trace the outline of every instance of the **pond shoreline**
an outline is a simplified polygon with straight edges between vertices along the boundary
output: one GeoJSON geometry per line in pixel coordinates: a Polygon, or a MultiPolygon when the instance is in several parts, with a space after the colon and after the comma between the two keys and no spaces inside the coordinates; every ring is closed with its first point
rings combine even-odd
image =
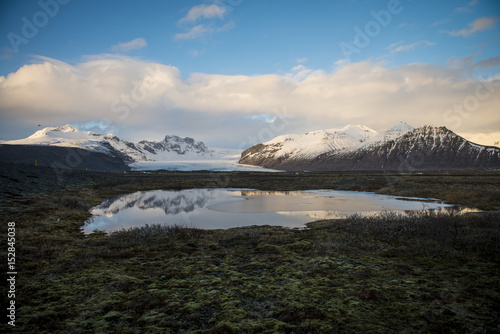
{"type": "MultiPolygon", "coordinates": [[[[500,291],[497,284],[500,279],[500,213],[500,172],[488,171],[436,172],[412,175],[373,173],[324,173],[304,174],[179,172],[127,173],[68,172],[58,175],[54,170],[29,166],[0,164],[0,184],[4,190],[0,206],[5,230],[7,220],[16,222],[16,246],[18,279],[16,283],[16,328],[24,333],[80,332],[85,333],[183,332],[188,333],[299,333],[314,332],[351,333],[355,332],[398,333],[403,327],[410,333],[430,333],[497,332],[499,327],[500,291]],[[268,226],[243,227],[225,230],[207,230],[151,225],[110,234],[94,233],[86,237],[79,229],[90,216],[89,209],[111,196],[149,189],[185,189],[204,188],[232,187],[272,190],[335,189],[373,191],[401,196],[431,197],[482,208],[489,211],[458,216],[422,214],[406,218],[389,214],[379,217],[316,221],[300,230],[268,226]]],[[[0,329],[8,330],[7,324],[1,323],[0,329]]]]}
{"type": "Polygon", "coordinates": [[[291,228],[304,228],[307,223],[317,220],[340,219],[353,215],[372,216],[388,211],[402,214],[421,210],[456,211],[456,205],[431,202],[425,199],[404,198],[365,192],[330,190],[272,191],[259,191],[254,189],[220,188],[193,188],[184,190],[164,190],[142,191],[110,197],[96,207],[91,208],[92,218],[86,221],[83,231],[87,234],[97,231],[109,232],[153,223],[184,226],[205,229],[225,229],[246,226],[270,225],[291,228]]]}

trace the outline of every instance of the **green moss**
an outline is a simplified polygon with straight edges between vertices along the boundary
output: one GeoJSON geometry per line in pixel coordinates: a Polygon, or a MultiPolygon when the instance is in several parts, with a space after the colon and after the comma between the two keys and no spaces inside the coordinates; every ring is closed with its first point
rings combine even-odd
{"type": "MultiPolygon", "coordinates": [[[[435,216],[422,214],[406,218],[388,214],[369,218],[352,217],[342,221],[322,221],[309,224],[309,229],[297,230],[268,226],[208,231],[176,227],[169,228],[153,225],[107,235],[100,233],[84,236],[78,231],[88,213],[83,210],[88,204],[99,204],[106,196],[144,189],[201,187],[211,179],[206,173],[161,174],[146,176],[132,173],[130,177],[92,174],[96,181],[86,180],[83,187],[59,191],[66,199],[59,202],[47,196],[16,204],[11,212],[19,227],[17,231],[19,259],[18,323],[23,333],[73,332],[78,333],[277,333],[400,333],[403,329],[408,333],[436,332],[457,333],[499,330],[500,291],[498,287],[500,255],[498,251],[500,216],[493,212],[462,216],[435,216]],[[445,238],[441,238],[440,231],[448,231],[445,238]],[[54,223],[63,213],[64,219],[54,223]]],[[[386,186],[378,191],[416,195],[427,193],[439,198],[458,189],[474,191],[481,187],[488,193],[500,184],[497,176],[486,173],[467,176],[424,175],[419,178],[393,175],[396,182],[385,182],[386,175],[340,174],[326,173],[295,175],[230,174],[230,186],[254,188],[259,185],[268,189],[306,189],[332,187],[345,190],[358,183],[360,188],[386,186]]],[[[472,202],[478,199],[460,192],[460,197],[472,202]]],[[[487,202],[493,208],[498,201],[492,197],[487,202]]]]}

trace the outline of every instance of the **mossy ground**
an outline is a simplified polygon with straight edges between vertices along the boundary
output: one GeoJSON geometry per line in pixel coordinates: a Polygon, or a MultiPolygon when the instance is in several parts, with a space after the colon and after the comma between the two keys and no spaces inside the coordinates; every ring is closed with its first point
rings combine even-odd
{"type": "MultiPolygon", "coordinates": [[[[2,322],[2,329],[22,333],[407,333],[500,333],[499,311],[500,307],[500,217],[498,213],[499,174],[491,172],[458,174],[395,175],[352,173],[284,174],[274,175],[262,173],[135,173],[121,174],[105,173],[71,174],[63,184],[49,185],[39,170],[26,169],[20,177],[18,171],[1,174],[12,179],[6,185],[12,194],[5,196],[2,206],[3,221],[16,221],[16,250],[18,278],[16,288],[17,321],[14,329],[2,322]],[[444,198],[455,196],[470,205],[478,203],[489,212],[461,216],[420,213],[406,218],[391,213],[369,218],[354,217],[341,221],[318,221],[301,230],[262,226],[223,230],[203,230],[153,225],[106,235],[98,232],[85,237],[80,230],[90,206],[99,204],[107,196],[147,189],[182,189],[191,187],[245,187],[265,190],[332,189],[369,190],[404,195],[444,198]],[[32,175],[29,193],[13,190],[27,175],[32,175]]],[[[7,300],[7,293],[2,289],[2,308],[7,300]]]]}

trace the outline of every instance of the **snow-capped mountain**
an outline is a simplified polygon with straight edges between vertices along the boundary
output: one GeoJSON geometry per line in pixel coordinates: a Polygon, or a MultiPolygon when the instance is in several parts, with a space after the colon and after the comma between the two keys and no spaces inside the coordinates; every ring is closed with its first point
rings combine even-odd
{"type": "MultiPolygon", "coordinates": [[[[297,147],[287,146],[284,140],[294,135],[280,136],[268,142],[251,147],[243,152],[239,163],[252,164],[270,168],[286,170],[389,170],[408,171],[428,169],[487,168],[500,168],[500,149],[496,147],[489,147],[475,144],[470,142],[444,127],[436,127],[426,126],[415,129],[404,123],[400,123],[389,130],[378,134],[374,130],[368,131],[369,135],[364,138],[350,136],[351,141],[343,141],[344,146],[332,142],[330,151],[325,149],[331,145],[327,142],[337,136],[325,137],[322,143],[322,149],[314,151],[301,142],[296,142],[297,147]]],[[[360,126],[349,126],[343,129],[354,129],[367,129],[360,126]]]]}
{"type": "Polygon", "coordinates": [[[244,151],[241,156],[240,163],[266,166],[276,165],[276,166],[292,164],[297,161],[304,161],[311,160],[320,155],[331,152],[339,152],[359,145],[369,140],[378,134],[376,131],[365,126],[359,125],[348,125],[344,127],[345,128],[314,131],[303,134],[292,134],[279,136],[265,143],[253,146],[244,151]]]}
{"type": "Polygon", "coordinates": [[[376,133],[375,135],[371,137],[365,142],[360,143],[360,144],[353,147],[349,148],[350,151],[354,150],[366,148],[373,146],[375,146],[388,141],[393,140],[414,129],[413,127],[403,122],[401,122],[390,129],[386,131],[380,133],[376,133]]]}
{"type": "Polygon", "coordinates": [[[285,159],[288,157],[300,158],[305,159],[314,157],[327,152],[340,151],[364,142],[378,133],[367,127],[360,125],[349,125],[341,129],[334,129],[314,131],[299,135],[295,134],[279,136],[265,143],[267,152],[269,157],[274,157],[278,159],[285,159]]]}
{"type": "Polygon", "coordinates": [[[208,159],[213,157],[215,151],[209,149],[203,142],[199,142],[189,137],[183,138],[176,136],[170,136],[166,135],[164,140],[159,142],[149,141],[141,141],[136,145],[138,149],[145,153],[148,161],[166,161],[184,159],[191,159],[204,158],[208,159]]]}
{"type": "Polygon", "coordinates": [[[208,149],[205,144],[188,137],[182,138],[175,136],[166,136],[163,140],[158,142],[150,141],[141,141],[138,143],[134,143],[123,140],[112,134],[103,135],[91,132],[83,132],[69,124],[64,126],[50,127],[45,128],[24,139],[1,142],[2,144],[15,145],[35,145],[50,146],[73,147],[118,156],[127,164],[138,162],[151,161],[189,160],[204,159],[212,159],[217,157],[216,151],[208,149]]]}
{"type": "Polygon", "coordinates": [[[68,124],[64,126],[51,127],[47,127],[41,130],[37,131],[32,135],[24,139],[5,141],[1,144],[20,145],[47,145],[52,146],[75,147],[80,148],[84,147],[96,151],[107,152],[107,150],[103,148],[100,142],[102,135],[90,133],[85,133],[68,124]]]}

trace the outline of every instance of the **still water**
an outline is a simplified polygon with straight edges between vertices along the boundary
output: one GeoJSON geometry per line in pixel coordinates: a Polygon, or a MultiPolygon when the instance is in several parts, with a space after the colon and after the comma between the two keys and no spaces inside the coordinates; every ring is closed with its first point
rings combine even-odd
{"type": "Polygon", "coordinates": [[[162,224],[177,225],[207,229],[224,229],[236,227],[256,225],[275,225],[293,228],[297,227],[302,228],[305,224],[316,220],[342,218],[352,214],[372,215],[387,210],[402,212],[421,209],[442,210],[455,206],[424,199],[411,199],[363,192],[322,190],[300,191],[261,191],[249,189],[190,189],[178,191],[167,191],[161,190],[138,192],[122,195],[108,199],[98,206],[91,209],[93,216],[83,227],[84,232],[88,234],[96,230],[108,232],[149,224],[162,224]]]}

